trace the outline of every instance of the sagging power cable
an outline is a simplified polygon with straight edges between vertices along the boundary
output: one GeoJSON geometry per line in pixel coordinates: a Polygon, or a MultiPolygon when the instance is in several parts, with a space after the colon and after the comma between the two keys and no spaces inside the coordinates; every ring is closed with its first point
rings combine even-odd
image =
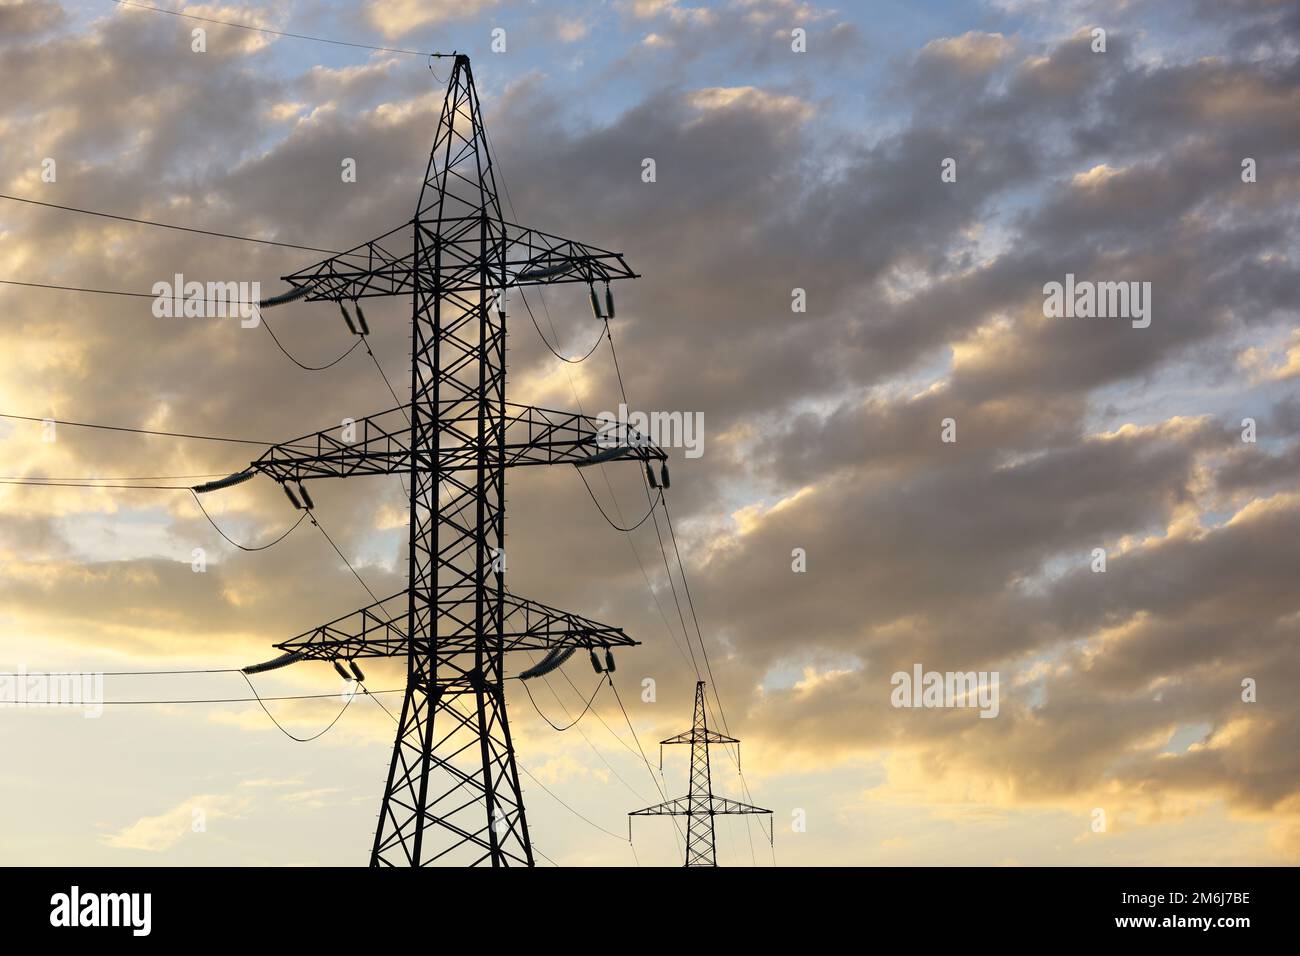
{"type": "Polygon", "coordinates": [[[580,469],[575,469],[582,481],[591,499],[606,522],[614,529],[622,532],[629,533],[638,529],[649,519],[663,499],[663,489],[659,490],[658,496],[651,504],[650,508],[643,517],[634,524],[626,527],[618,524],[607,514],[592,490],[585,476],[580,469]]]}
{"type": "Polygon", "coordinates": [[[301,369],[312,372],[321,371],[331,368],[350,355],[360,343],[360,340],[353,342],[350,347],[333,360],[325,364],[316,366],[305,364],[288,351],[275,334],[265,316],[263,314],[260,318],[260,323],[266,330],[279,350],[292,362],[301,369]]]}
{"type": "Polygon", "coordinates": [[[566,725],[560,726],[554,723],[540,708],[533,697],[527,680],[519,679],[520,683],[524,688],[532,706],[541,718],[557,732],[564,732],[574,727],[590,710],[604,682],[607,675],[603,675],[597,682],[596,686],[582,711],[566,725]]]}
{"type": "Polygon", "coordinates": [[[306,512],[299,516],[298,520],[273,540],[263,545],[252,547],[243,545],[230,538],[215,522],[204,507],[197,493],[191,487],[190,491],[204,516],[221,537],[230,544],[242,551],[249,552],[256,552],[266,550],[277,544],[294,531],[307,516],[306,512]]]}
{"type": "Polygon", "coordinates": [[[318,739],[334,727],[350,706],[357,694],[356,689],[348,696],[339,712],[329,724],[316,734],[305,738],[296,736],[282,726],[267,707],[247,674],[240,671],[242,675],[263,711],[272,722],[283,734],[296,742],[310,742],[318,739]]]}

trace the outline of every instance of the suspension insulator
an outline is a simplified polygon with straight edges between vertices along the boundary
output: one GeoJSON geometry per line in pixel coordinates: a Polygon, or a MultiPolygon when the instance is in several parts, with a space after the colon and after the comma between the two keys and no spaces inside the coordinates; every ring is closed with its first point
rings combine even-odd
{"type": "Polygon", "coordinates": [[[343,303],[339,300],[338,304],[343,318],[349,330],[353,335],[357,334],[357,329],[351,317],[343,303]]]}
{"type": "Polygon", "coordinates": [[[356,680],[362,683],[365,679],[364,674],[355,662],[350,660],[348,666],[356,680]]]}
{"type": "Polygon", "coordinates": [[[602,669],[601,664],[594,648],[589,651],[591,663],[595,672],[598,674],[602,673],[602,669]]]}
{"type": "Polygon", "coordinates": [[[609,648],[605,648],[605,652],[604,656],[605,662],[605,670],[609,673],[614,673],[616,669],[612,652],[609,648]]]}
{"type": "Polygon", "coordinates": [[[648,461],[645,464],[645,470],[647,479],[651,488],[657,489],[659,486],[653,471],[648,461]]]}
{"type": "Polygon", "coordinates": [[[670,488],[670,476],[667,463],[663,461],[660,468],[660,475],[662,486],[665,489],[670,488]]]}
{"type": "Polygon", "coordinates": [[[589,286],[589,297],[594,316],[599,320],[606,318],[602,315],[594,286],[589,286]]]}
{"type": "Polygon", "coordinates": [[[298,481],[298,491],[308,511],[314,509],[314,503],[301,481],[298,481]]]}
{"type": "Polygon", "coordinates": [[[294,494],[291,488],[286,484],[281,484],[284,491],[296,510],[302,510],[302,505],[298,498],[294,494]]]}
{"type": "Polygon", "coordinates": [[[337,659],[332,662],[334,668],[341,678],[342,678],[346,681],[350,681],[354,678],[344,668],[337,659]]]}
{"type": "Polygon", "coordinates": [[[615,319],[615,311],[614,302],[611,289],[608,282],[605,283],[605,291],[606,319],[615,319]]]}
{"type": "Polygon", "coordinates": [[[370,330],[361,307],[358,301],[354,300],[353,304],[356,311],[357,320],[360,326],[360,331],[362,335],[366,335],[370,334],[370,330]]]}

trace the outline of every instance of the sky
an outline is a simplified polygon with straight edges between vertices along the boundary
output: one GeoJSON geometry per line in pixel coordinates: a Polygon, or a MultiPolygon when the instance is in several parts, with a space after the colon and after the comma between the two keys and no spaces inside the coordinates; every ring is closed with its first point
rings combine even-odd
{"type": "MultiPolygon", "coordinates": [[[[687,792],[688,754],[656,743],[689,727],[697,668],[710,680],[710,722],[743,742],[713,754],[714,792],[773,810],[768,817],[719,820],[720,865],[1067,865],[1294,864],[1300,857],[1300,590],[1300,419],[1296,252],[1300,226],[1300,10],[1273,0],[1003,0],[822,5],[785,0],[556,2],[376,0],[188,5],[194,16],[390,49],[468,53],[512,219],[622,253],[642,278],[618,284],[612,333],[632,408],[701,416],[702,455],[670,448],[672,525],[700,629],[696,634],[663,513],[629,534],[609,527],[572,469],[522,469],[508,476],[508,573],[512,591],[622,628],[641,645],[617,652],[617,700],[580,654],[546,681],[506,683],[531,832],[541,865],[675,865],[683,851],[671,820],[637,819],[629,846],[627,812],[687,792]],[[1149,288],[1150,320],[1047,314],[1045,285],[1067,278],[1149,288]],[[896,706],[895,674],[998,674],[998,708],[896,706]]],[[[272,645],[371,602],[355,572],[378,594],[406,586],[406,501],[396,475],[312,483],[317,516],[344,558],[307,522],[264,551],[298,516],[265,477],[203,498],[211,522],[187,491],[85,484],[184,484],[240,470],[267,445],[390,408],[392,399],[363,349],[318,372],[295,366],[265,331],[226,318],[156,318],[150,299],[0,285],[0,413],[252,440],[242,445],[0,419],[4,480],[65,479],[65,484],[0,484],[0,672],[102,672],[105,701],[249,698],[239,667],[275,656],[272,645]]],[[[0,193],[42,202],[324,249],[348,248],[408,221],[419,194],[450,61],[270,35],[113,3],[0,2],[0,193]]],[[[327,696],[258,703],[112,705],[90,718],[76,708],[0,707],[0,862],[8,864],[365,865],[394,737],[389,715],[359,698],[314,742],[341,709],[346,688],[326,663],[304,663],[251,678],[262,696],[327,696]]],[[[267,295],[320,254],[156,228],[0,198],[0,280],[146,293],[170,278],[259,282],[267,295]]],[[[560,362],[511,300],[509,399],[550,408],[617,411],[620,384],[606,346],[578,365],[560,362]]],[[[333,305],[297,302],[265,314],[284,348],[306,366],[330,363],[353,343],[333,305]]],[[[559,353],[578,359],[603,335],[580,285],[548,289],[538,324],[559,353]]],[[[375,358],[400,387],[409,374],[409,302],[374,299],[366,308],[375,358]]],[[[637,467],[623,464],[591,487],[609,515],[631,524],[645,513],[637,467]]],[[[370,690],[401,687],[401,662],[365,661],[370,690]]]]}

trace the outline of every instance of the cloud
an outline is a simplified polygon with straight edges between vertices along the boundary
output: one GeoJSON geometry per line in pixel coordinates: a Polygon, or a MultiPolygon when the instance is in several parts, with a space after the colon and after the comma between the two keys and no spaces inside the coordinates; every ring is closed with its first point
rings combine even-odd
{"type": "Polygon", "coordinates": [[[942,64],[946,68],[969,74],[983,74],[999,66],[1011,55],[1014,44],[1000,33],[985,33],[970,31],[960,36],[940,38],[928,41],[917,56],[922,62],[931,61],[942,64]]]}
{"type": "Polygon", "coordinates": [[[470,18],[497,6],[497,0],[374,0],[366,5],[366,19],[389,40],[403,36],[419,28],[470,18]]]}
{"type": "Polygon", "coordinates": [[[238,819],[251,803],[248,799],[218,794],[205,794],[194,797],[159,815],[142,817],[133,823],[102,837],[102,842],[115,849],[139,850],[156,853],[169,850],[192,833],[203,831],[195,828],[206,827],[208,820],[238,819]]]}
{"type": "MultiPolygon", "coordinates": [[[[696,611],[733,732],[745,739],[747,770],[772,782],[879,766],[879,807],[897,799],[1012,817],[1113,805],[1124,820],[1269,822],[1273,853],[1294,854],[1300,771],[1289,750],[1300,716],[1293,663],[1300,415],[1284,393],[1295,372],[1297,162],[1295,16],[1263,4],[1239,5],[1213,56],[1149,49],[1129,9],[1099,56],[1072,10],[998,32],[929,37],[896,57],[868,100],[851,99],[864,47],[851,21],[796,5],[631,3],[567,41],[565,55],[589,55],[615,25],[629,33],[595,72],[619,82],[567,88],[554,70],[502,66],[479,86],[512,216],[551,232],[623,250],[643,279],[618,285],[613,335],[632,406],[705,414],[705,458],[673,461],[672,536],[661,512],[629,537],[607,528],[572,470],[518,469],[509,476],[511,590],[624,627],[642,646],[618,653],[619,673],[655,677],[661,701],[633,713],[642,737],[678,732],[695,678],[683,637],[696,611]],[[890,708],[888,674],[917,661],[932,669],[1000,669],[1005,696],[999,719],[890,708]],[[1065,275],[1153,283],[1152,327],[1043,317],[1042,286],[1065,275]],[[804,15],[828,85],[790,67],[785,23],[804,15]],[[675,535],[693,596],[679,619],[667,578],[676,573],[675,535]],[[1240,181],[1242,155],[1258,160],[1259,182],[1240,181]],[[1261,440],[1243,444],[1240,421],[1258,419],[1261,440]],[[1260,680],[1258,703],[1240,699],[1244,677],[1260,680]],[[643,158],[656,159],[657,182],[640,180],[643,158]],[[1106,573],[1091,570],[1093,548],[1107,550],[1106,573]],[[808,572],[792,571],[792,549],[807,552],[808,572]],[[956,159],[957,182],[939,179],[946,157],[956,159]],[[807,312],[791,311],[793,289],[806,292],[807,312]]],[[[159,18],[112,16],[76,33],[29,25],[0,61],[0,83],[31,96],[0,115],[5,191],[126,215],[342,249],[409,220],[441,101],[423,71],[392,58],[270,71],[244,46],[200,66],[159,18]],[[58,188],[43,192],[32,156],[59,159],[58,188]],[[357,159],[359,183],[340,182],[341,158],[357,159]]],[[[309,523],[265,553],[229,547],[184,494],[0,486],[0,585],[12,648],[34,633],[62,653],[250,662],[271,656],[270,645],[370,602],[345,565],[309,523]],[[190,570],[193,547],[210,556],[205,573],[190,570]]],[[[0,410],[250,438],[281,440],[389,407],[391,399],[364,352],[319,375],[291,367],[262,330],[154,319],[139,302],[8,292],[0,410]]],[[[317,256],[6,205],[0,276],[139,290],[176,272],[278,281],[317,256]]],[[[12,475],[224,475],[245,466],[255,446],[178,442],[60,428],[50,444],[36,422],[0,425],[12,475]]],[[[370,478],[312,486],[323,525],[377,594],[403,587],[405,500],[398,480],[370,478]]],[[[589,363],[560,368],[511,298],[511,400],[598,411],[621,400],[606,344],[589,363]]],[[[233,539],[256,547],[297,519],[278,489],[261,480],[203,499],[215,522],[233,539]]],[[[287,349],[316,365],[351,344],[334,309],[300,303],[267,314],[287,349]]],[[[365,13],[385,37],[493,19],[498,7],[380,4],[365,13]]],[[[514,709],[539,777],[562,791],[608,769],[531,728],[526,703],[514,709]]],[[[552,289],[536,320],[565,355],[584,353],[602,332],[583,311],[584,290],[552,289]]],[[[408,305],[367,306],[373,352],[400,390],[408,372],[408,305]]],[[[630,525],[648,508],[638,471],[609,466],[591,485],[612,519],[630,525]]],[[[109,846],[164,850],[182,839],[192,801],[113,832],[109,846]]],[[[259,713],[213,719],[239,740],[276,736],[259,713]]],[[[333,787],[292,790],[302,805],[336,806],[333,787]]],[[[392,738],[389,718],[373,712],[356,739],[392,738]]],[[[300,665],[286,681],[332,680],[325,665],[300,665]]],[[[321,707],[277,709],[318,729],[321,707]]],[[[617,706],[600,697],[595,714],[622,722],[617,706]]],[[[208,796],[220,813],[246,808],[208,796]]]]}

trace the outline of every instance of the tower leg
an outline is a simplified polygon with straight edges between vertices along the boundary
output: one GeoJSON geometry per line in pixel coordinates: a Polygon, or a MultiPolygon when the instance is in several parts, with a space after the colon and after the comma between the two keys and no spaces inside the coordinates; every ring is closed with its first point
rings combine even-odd
{"type": "Polygon", "coordinates": [[[408,686],[371,857],[371,866],[471,865],[530,866],[534,863],[501,682],[483,682],[471,673],[463,675],[450,684],[408,686]]]}

